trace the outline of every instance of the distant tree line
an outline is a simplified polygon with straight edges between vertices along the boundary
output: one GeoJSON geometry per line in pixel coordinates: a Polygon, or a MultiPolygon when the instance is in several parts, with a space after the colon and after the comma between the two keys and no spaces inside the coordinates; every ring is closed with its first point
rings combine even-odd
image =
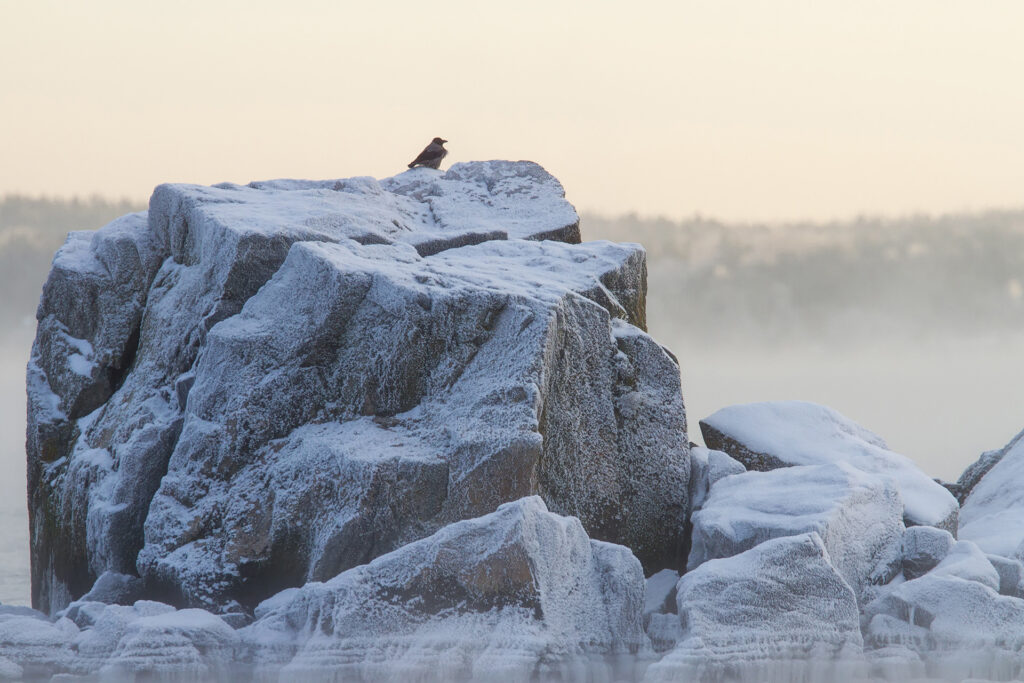
{"type": "Polygon", "coordinates": [[[72,199],[36,198],[18,195],[9,195],[0,199],[0,292],[0,339],[32,328],[39,296],[54,255],[70,231],[97,229],[120,215],[144,209],[142,205],[127,201],[113,201],[99,197],[84,199],[72,199]]]}
{"type": "MultiPolygon", "coordinates": [[[[653,330],[665,338],[715,344],[737,339],[786,344],[801,340],[830,343],[879,339],[1024,332],[1024,210],[885,219],[865,217],[843,222],[774,224],[725,223],[700,217],[680,221],[624,215],[617,217],[583,215],[583,238],[640,242],[647,248],[649,263],[649,318],[653,330]]],[[[119,215],[144,209],[143,205],[97,197],[71,200],[10,195],[0,200],[0,330],[31,332],[39,294],[54,254],[70,231],[97,229],[119,215]]]]}

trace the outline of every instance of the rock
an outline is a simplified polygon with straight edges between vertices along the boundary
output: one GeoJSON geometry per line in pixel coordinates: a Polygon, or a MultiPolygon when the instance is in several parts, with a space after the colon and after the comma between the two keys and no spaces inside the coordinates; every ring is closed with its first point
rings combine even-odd
{"type": "Polygon", "coordinates": [[[970,489],[961,508],[960,537],[977,543],[985,552],[1010,558],[1024,559],[1022,548],[1024,541],[1024,431],[1001,450],[990,454],[968,469],[961,478],[970,489]]]}
{"type": "Polygon", "coordinates": [[[966,468],[957,481],[960,490],[959,501],[962,506],[978,482],[1016,445],[1024,436],[1024,431],[1013,438],[1009,444],[1000,449],[987,451],[981,454],[977,460],[966,468]]]}
{"type": "Polygon", "coordinates": [[[890,451],[881,438],[827,407],[801,401],[780,401],[731,406],[720,410],[699,423],[708,447],[724,451],[752,470],[766,471],[786,466],[843,462],[868,473],[891,477],[905,502],[904,520],[907,525],[927,525],[945,529],[957,535],[958,502],[945,488],[928,477],[907,457],[890,451]]]}
{"type": "Polygon", "coordinates": [[[135,576],[120,574],[113,572],[105,572],[97,580],[89,592],[82,596],[81,601],[94,601],[107,604],[130,605],[144,597],[144,591],[141,579],[135,576]]]}
{"type": "Polygon", "coordinates": [[[969,541],[957,541],[949,552],[929,574],[933,576],[952,576],[982,584],[998,592],[1000,585],[1000,576],[996,569],[977,545],[969,541]]]}
{"type": "Polygon", "coordinates": [[[0,677],[8,670],[28,679],[103,680],[207,680],[235,673],[239,642],[237,634],[216,616],[201,610],[176,610],[170,606],[152,602],[140,601],[131,606],[107,605],[96,602],[79,602],[75,611],[83,624],[81,628],[66,617],[53,622],[33,616],[0,614],[0,677]]]}
{"type": "Polygon", "coordinates": [[[644,627],[655,653],[663,653],[674,648],[682,634],[682,630],[676,607],[676,588],[679,578],[679,573],[670,569],[664,569],[647,578],[645,589],[644,605],[642,614],[644,627]]]}
{"type": "Polygon", "coordinates": [[[891,547],[898,544],[902,530],[902,502],[889,480],[870,475],[839,461],[839,464],[789,467],[765,472],[752,471],[728,477],[716,483],[701,509],[693,515],[692,547],[687,567],[694,570],[710,560],[737,555],[771,539],[816,532],[827,549],[831,562],[858,597],[879,562],[891,547]]]}
{"type": "Polygon", "coordinates": [[[904,576],[908,579],[915,579],[929,572],[945,559],[956,543],[952,535],[946,530],[932,527],[921,526],[907,528],[903,535],[902,542],[902,569],[904,576]]]}
{"type": "Polygon", "coordinates": [[[695,511],[702,506],[708,495],[711,487],[719,480],[729,475],[742,473],[746,471],[742,464],[725,453],[721,451],[712,450],[698,446],[691,446],[690,453],[691,470],[690,474],[689,495],[691,510],[695,511]]]}
{"type": "Polygon", "coordinates": [[[282,588],[332,576],[455,521],[492,511],[499,503],[538,493],[559,513],[578,515],[594,538],[629,544],[650,571],[678,563],[684,552],[689,468],[685,419],[675,359],[644,333],[646,269],[643,249],[606,243],[564,244],[579,241],[578,218],[555,179],[528,161],[456,164],[446,174],[420,168],[387,180],[281,181],[211,187],[167,185],[156,188],[147,214],[129,216],[93,233],[75,233],[57,255],[40,304],[39,327],[29,367],[29,475],[34,605],[51,614],[88,592],[102,573],[142,574],[146,596],[243,616],[258,602],[282,588]]]}
{"type": "Polygon", "coordinates": [[[641,565],[624,547],[589,540],[578,520],[551,514],[538,496],[500,506],[495,513],[453,524],[433,535],[343,573],[324,583],[312,583],[271,598],[256,609],[257,621],[239,632],[253,654],[254,676],[263,680],[531,680],[533,676],[573,678],[591,670],[600,680],[613,680],[606,657],[639,653],[647,646],[641,623],[644,589],[641,565]]]}
{"type": "MultiPolygon", "coordinates": [[[[865,647],[873,660],[872,652],[897,647],[911,651],[923,661],[930,676],[944,680],[1017,680],[1024,671],[1024,600],[1002,596],[986,584],[933,571],[917,579],[894,584],[885,593],[865,607],[865,647]]],[[[889,680],[899,680],[894,671],[889,671],[889,680]]]]}
{"type": "Polygon", "coordinates": [[[683,576],[678,585],[678,609],[684,635],[673,651],[647,669],[646,681],[823,680],[848,680],[863,670],[861,637],[856,596],[832,564],[820,535],[813,533],[771,539],[745,552],[726,559],[711,560],[683,576]]]}
{"type": "Polygon", "coordinates": [[[1024,598],[1024,565],[1020,561],[989,554],[986,558],[998,574],[999,578],[998,592],[1003,595],[1019,598],[1024,598]]]}

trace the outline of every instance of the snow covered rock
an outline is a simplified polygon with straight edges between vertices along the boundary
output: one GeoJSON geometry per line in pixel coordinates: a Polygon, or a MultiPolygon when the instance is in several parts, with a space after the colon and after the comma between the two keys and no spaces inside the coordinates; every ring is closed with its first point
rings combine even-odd
{"type": "Polygon", "coordinates": [[[975,542],[986,552],[1010,558],[1024,559],[1024,432],[1021,432],[1005,447],[988,459],[988,469],[976,481],[965,499],[961,510],[960,537],[975,542]]]}
{"type": "Polygon", "coordinates": [[[464,518],[492,511],[499,503],[537,493],[560,513],[578,515],[593,537],[628,544],[651,571],[678,562],[684,545],[689,467],[685,420],[676,361],[645,333],[646,265],[641,247],[606,243],[566,244],[579,241],[578,219],[557,181],[532,162],[481,162],[455,165],[446,174],[420,168],[380,182],[367,178],[332,181],[282,181],[210,187],[167,185],[156,188],[148,213],[125,217],[93,233],[74,233],[57,255],[39,307],[39,328],[29,367],[29,475],[34,604],[51,614],[88,592],[102,573],[141,574],[149,597],[239,614],[282,588],[326,578],[464,518]]]}
{"type": "Polygon", "coordinates": [[[692,546],[687,567],[692,570],[713,559],[737,555],[770,539],[816,532],[827,550],[832,563],[857,596],[869,582],[872,572],[891,547],[898,544],[902,531],[902,501],[888,480],[871,475],[840,462],[836,464],[782,468],[766,472],[753,471],[724,478],[714,486],[702,508],[693,515],[692,546]]]}
{"type": "MultiPolygon", "coordinates": [[[[1024,600],[1000,595],[985,583],[935,570],[917,579],[896,583],[864,608],[864,639],[869,658],[876,661],[873,653],[898,650],[915,654],[931,678],[953,681],[976,679],[990,681],[1019,680],[1024,673],[1024,600]]],[[[883,665],[877,673],[887,675],[889,680],[899,680],[898,672],[883,665]]],[[[973,564],[965,553],[959,564],[973,564]]]]}
{"type": "Polygon", "coordinates": [[[945,559],[957,542],[948,531],[934,527],[920,526],[907,528],[902,537],[902,573],[908,579],[915,579],[929,572],[945,559]]]}
{"type": "Polygon", "coordinates": [[[862,642],[856,596],[832,563],[820,535],[812,533],[769,540],[741,554],[724,559],[711,560],[683,576],[678,585],[677,603],[683,635],[677,647],[647,670],[646,681],[677,681],[848,680],[862,670],[862,642]]]}
{"type": "Polygon", "coordinates": [[[662,653],[673,648],[681,637],[682,631],[676,604],[676,588],[679,578],[679,573],[670,569],[664,569],[652,575],[646,580],[644,606],[642,615],[645,630],[655,652],[662,653]]]}
{"type": "Polygon", "coordinates": [[[729,475],[742,473],[746,471],[744,466],[724,452],[696,446],[691,448],[690,455],[691,469],[690,473],[689,494],[691,510],[695,511],[701,507],[706,499],[712,486],[719,480],[729,475]]]}
{"type": "Polygon", "coordinates": [[[724,451],[745,465],[748,469],[764,471],[787,466],[844,462],[865,472],[892,478],[904,502],[904,517],[907,525],[927,525],[946,529],[955,535],[957,531],[958,505],[953,495],[940,484],[925,475],[909,458],[891,451],[880,437],[825,406],[799,401],[778,401],[731,406],[722,409],[699,423],[707,447],[724,451]]]}
{"type": "Polygon", "coordinates": [[[998,592],[1003,595],[1019,598],[1024,598],[1024,565],[1020,561],[990,554],[986,554],[987,559],[999,576],[998,592]]]}
{"type": "Polygon", "coordinates": [[[44,617],[8,614],[0,614],[0,678],[9,670],[17,674],[8,677],[45,680],[58,675],[116,680],[207,680],[224,677],[238,668],[240,640],[236,632],[215,615],[195,609],[177,611],[171,606],[153,602],[140,601],[131,606],[107,605],[96,602],[80,602],[75,612],[77,623],[68,618],[60,618],[52,622],[44,617]]]}
{"type": "Polygon", "coordinates": [[[311,583],[270,598],[256,609],[257,621],[239,632],[252,654],[256,678],[278,680],[531,680],[535,676],[571,679],[591,673],[599,680],[613,680],[615,658],[644,651],[647,642],[640,624],[645,585],[640,564],[625,547],[589,540],[578,520],[551,514],[538,496],[503,505],[490,515],[453,524],[433,535],[345,572],[324,583],[311,583]]]}

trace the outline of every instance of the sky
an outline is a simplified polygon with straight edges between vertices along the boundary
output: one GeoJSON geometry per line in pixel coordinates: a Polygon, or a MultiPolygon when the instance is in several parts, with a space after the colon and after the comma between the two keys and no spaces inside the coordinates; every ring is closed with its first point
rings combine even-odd
{"type": "Polygon", "coordinates": [[[390,176],[400,171],[435,134],[450,139],[448,162],[494,158],[537,160],[563,181],[570,200],[584,211],[684,217],[697,213],[729,220],[832,219],[862,214],[931,213],[1024,205],[1024,4],[1018,0],[987,0],[983,3],[941,0],[723,0],[655,2],[330,2],[313,0],[218,2],[0,0],[0,194],[106,195],[144,200],[158,182],[239,182],[272,177],[390,176]]]}

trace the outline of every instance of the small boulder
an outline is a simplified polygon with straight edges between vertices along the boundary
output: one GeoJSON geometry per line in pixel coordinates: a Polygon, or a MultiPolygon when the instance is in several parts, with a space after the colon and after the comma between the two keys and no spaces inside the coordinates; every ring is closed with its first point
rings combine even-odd
{"type": "Polygon", "coordinates": [[[892,478],[903,500],[905,525],[928,525],[946,529],[956,535],[959,507],[956,498],[940,484],[925,475],[909,458],[889,450],[883,439],[830,408],[802,401],[780,401],[729,406],[699,422],[707,447],[725,451],[750,469],[765,471],[787,466],[844,462],[865,472],[892,478]]]}
{"type": "Polygon", "coordinates": [[[769,540],[737,556],[709,561],[683,576],[678,585],[677,603],[683,634],[678,646],[647,670],[645,681],[816,680],[846,680],[861,670],[861,637],[856,596],[831,562],[828,551],[817,532],[769,540]]]}
{"type": "Polygon", "coordinates": [[[692,571],[711,559],[737,555],[770,539],[816,532],[828,550],[832,562],[858,596],[889,547],[897,544],[903,529],[901,500],[889,481],[863,472],[843,463],[829,465],[791,467],[765,472],[752,471],[722,479],[712,489],[702,509],[693,515],[692,546],[687,568],[692,571]]]}
{"type": "Polygon", "coordinates": [[[927,526],[909,527],[904,533],[902,540],[902,568],[904,576],[908,579],[914,579],[922,576],[937,566],[952,549],[956,541],[947,530],[927,526]]]}

